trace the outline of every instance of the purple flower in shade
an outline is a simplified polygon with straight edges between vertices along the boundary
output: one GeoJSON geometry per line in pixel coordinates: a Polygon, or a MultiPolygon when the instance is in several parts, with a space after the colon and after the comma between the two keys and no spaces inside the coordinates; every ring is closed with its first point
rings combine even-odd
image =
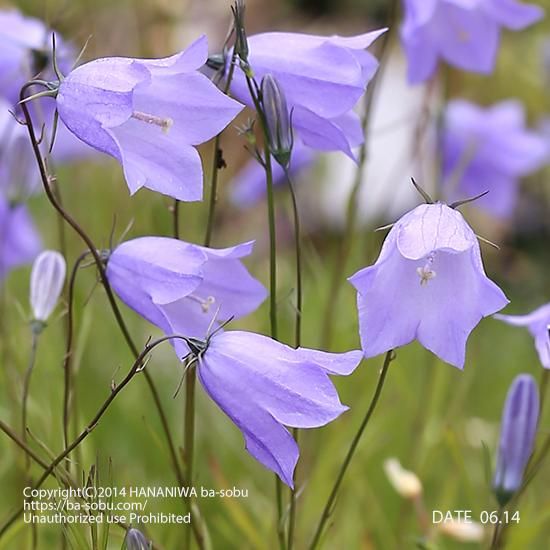
{"type": "MultiPolygon", "coordinates": [[[[359,118],[353,109],[364,92],[368,83],[377,70],[378,62],[366,49],[386,30],[382,29],[353,37],[327,37],[293,33],[264,33],[248,37],[249,56],[248,61],[258,82],[267,74],[272,74],[285,96],[295,132],[295,137],[311,148],[323,151],[339,150],[354,158],[352,148],[363,143],[363,134],[359,118]]],[[[252,103],[243,72],[236,70],[230,88],[237,99],[252,107],[252,103]]]]}
{"type": "Polygon", "coordinates": [[[0,195],[0,281],[2,281],[11,270],[22,265],[32,262],[41,249],[41,240],[35,228],[32,220],[25,206],[21,204],[12,205],[0,195]]]}
{"type": "Polygon", "coordinates": [[[225,128],[242,109],[240,104],[221,93],[209,79],[197,71],[207,60],[207,40],[203,35],[185,51],[165,59],[149,60],[122,58],[109,58],[99,59],[80,66],[69,74],[60,85],[57,97],[57,105],[60,117],[69,129],[83,141],[96,149],[112,156],[122,164],[126,181],[132,194],[143,186],[183,201],[196,201],[202,198],[202,163],[195,146],[207,141],[225,128]]]}
{"type": "Polygon", "coordinates": [[[525,327],[529,330],[535,341],[535,345],[541,363],[544,368],[550,369],[550,337],[549,333],[550,319],[550,302],[536,309],[532,312],[526,315],[509,315],[497,314],[494,317],[511,325],[525,327]]]}
{"type": "MultiPolygon", "coordinates": [[[[242,170],[235,176],[231,189],[231,200],[233,204],[241,208],[247,208],[253,206],[263,199],[266,195],[266,180],[264,168],[255,160],[250,160],[242,170]]],[[[313,165],[317,157],[313,150],[297,142],[294,144],[291,155],[289,169],[289,175],[293,180],[313,165]]],[[[284,187],[286,181],[286,177],[283,169],[276,161],[272,165],[274,187],[284,187]]]]}
{"type": "Polygon", "coordinates": [[[507,217],[512,213],[517,199],[519,178],[536,170],[548,161],[549,146],[543,137],[525,128],[525,116],[522,104],[516,101],[505,101],[485,109],[462,100],[449,102],[445,115],[442,143],[443,155],[443,170],[446,183],[444,190],[450,200],[461,199],[489,191],[487,195],[474,203],[497,217],[507,217]]]}
{"type": "Polygon", "coordinates": [[[293,488],[293,474],[299,455],[299,448],[286,427],[311,428],[323,426],[336,418],[347,409],[341,402],[328,374],[349,375],[361,361],[362,354],[359,350],[343,353],[328,353],[302,348],[294,349],[265,336],[248,332],[228,331],[216,334],[205,343],[198,355],[198,377],[205,390],[227,416],[234,422],[244,435],[247,451],[267,468],[275,472],[284,483],[293,488]]]}
{"type": "Polygon", "coordinates": [[[415,339],[447,363],[460,368],[464,365],[466,342],[470,333],[484,316],[491,315],[509,303],[504,294],[485,274],[478,242],[474,233],[459,212],[441,203],[419,205],[394,224],[383,245],[380,255],[375,264],[359,271],[349,279],[358,292],[357,299],[361,340],[365,356],[371,357],[409,343],[415,339]]]}
{"type": "Polygon", "coordinates": [[[429,79],[435,72],[440,59],[460,69],[482,73],[490,73],[494,68],[499,44],[501,27],[513,30],[521,30],[540,20],[545,12],[538,6],[521,3],[515,0],[404,0],[405,17],[401,30],[401,37],[408,62],[408,79],[410,83],[418,83],[429,79]]]}
{"type": "MultiPolygon", "coordinates": [[[[233,317],[238,318],[253,312],[266,299],[266,289],[252,277],[240,260],[252,252],[253,243],[251,242],[224,249],[207,248],[170,238],[158,237],[142,237],[122,243],[110,255],[107,266],[107,277],[114,290],[125,304],[168,334],[177,334],[204,339],[214,318],[221,323],[233,317]]],[[[186,342],[177,339],[173,344],[180,359],[189,352],[186,342]]]]}
{"type": "Polygon", "coordinates": [[[539,398],[538,389],[535,381],[530,375],[522,374],[515,378],[508,392],[502,415],[500,442],[496,467],[493,483],[493,488],[500,504],[504,506],[521,486],[525,469],[534,448],[539,412],[539,398]]]}

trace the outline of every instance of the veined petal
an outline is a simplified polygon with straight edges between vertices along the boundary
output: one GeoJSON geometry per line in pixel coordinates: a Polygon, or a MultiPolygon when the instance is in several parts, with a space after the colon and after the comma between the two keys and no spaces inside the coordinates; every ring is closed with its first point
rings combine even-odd
{"type": "Polygon", "coordinates": [[[149,68],[153,75],[166,75],[192,72],[202,67],[206,62],[208,55],[208,44],[206,35],[202,35],[183,51],[171,56],[160,59],[139,59],[137,61],[149,68]]]}
{"type": "Polygon", "coordinates": [[[535,23],[543,18],[545,13],[543,8],[537,5],[521,3],[515,0],[488,0],[482,4],[486,12],[500,24],[512,30],[521,30],[535,23]]]}

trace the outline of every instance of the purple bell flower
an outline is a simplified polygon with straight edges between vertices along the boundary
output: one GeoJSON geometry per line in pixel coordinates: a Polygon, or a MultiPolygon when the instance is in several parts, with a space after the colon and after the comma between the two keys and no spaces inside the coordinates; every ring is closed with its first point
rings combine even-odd
{"type": "Polygon", "coordinates": [[[550,336],[549,332],[550,320],[550,302],[536,309],[532,312],[526,315],[510,315],[498,314],[494,316],[497,319],[514,326],[525,327],[529,330],[535,341],[535,345],[541,363],[544,368],[550,369],[550,336]]]}
{"type": "Polygon", "coordinates": [[[513,30],[521,30],[540,20],[544,15],[543,9],[535,5],[522,3],[515,0],[403,0],[405,16],[401,31],[401,37],[408,61],[408,81],[413,84],[427,80],[435,73],[438,63],[442,60],[460,69],[482,73],[491,73],[494,67],[499,46],[501,27],[513,30]]]}
{"type": "MultiPolygon", "coordinates": [[[[264,33],[248,37],[249,56],[248,61],[258,82],[268,73],[274,77],[284,94],[292,120],[295,137],[311,148],[323,151],[342,151],[354,159],[352,148],[363,143],[363,134],[359,118],[353,110],[379,66],[377,60],[365,50],[387,29],[383,29],[352,37],[327,37],[293,33],[264,33]]],[[[243,72],[236,69],[231,86],[232,93],[241,101],[253,106],[243,72]]]]}
{"type": "Polygon", "coordinates": [[[547,163],[550,150],[544,137],[525,128],[525,115],[522,103],[515,101],[505,101],[485,109],[462,100],[456,100],[449,103],[445,115],[442,143],[443,155],[443,171],[446,182],[444,190],[449,200],[456,200],[478,195],[489,190],[487,195],[473,203],[496,217],[507,217],[511,215],[517,201],[520,178],[533,172],[547,163]]]}
{"type": "Polygon", "coordinates": [[[362,347],[366,357],[372,357],[408,343],[416,339],[426,348],[451,365],[462,368],[464,364],[467,337],[483,317],[490,315],[504,307],[509,302],[498,286],[488,279],[484,271],[477,237],[459,212],[441,203],[420,205],[405,215],[393,225],[384,243],[380,254],[375,264],[359,271],[349,279],[358,292],[357,300],[362,347]]]}
{"type": "Polygon", "coordinates": [[[538,389],[535,381],[531,375],[522,374],[515,378],[508,392],[502,415],[500,442],[496,467],[493,483],[493,488],[500,504],[504,506],[521,486],[525,469],[534,448],[539,412],[539,398],[538,389]]]}
{"type": "Polygon", "coordinates": [[[197,71],[207,60],[207,41],[204,35],[183,52],[164,59],[149,60],[125,58],[103,58],[85,64],[72,71],[60,84],[57,101],[60,118],[75,135],[90,146],[112,156],[122,164],[126,181],[132,194],[144,186],[182,201],[196,201],[202,198],[203,176],[201,160],[196,146],[209,140],[226,127],[242,109],[241,105],[220,92],[210,80],[197,71]]]}
{"type": "Polygon", "coordinates": [[[64,258],[59,252],[51,250],[46,250],[39,254],[35,260],[32,267],[30,284],[30,301],[33,314],[33,320],[36,326],[40,326],[46,323],[59,301],[65,280],[66,272],[66,263],[64,258]]]}
{"type": "MultiPolygon", "coordinates": [[[[125,304],[167,334],[178,334],[201,339],[206,338],[208,330],[214,319],[221,323],[233,317],[237,318],[253,313],[265,299],[267,292],[263,285],[250,275],[240,260],[252,253],[253,241],[224,249],[212,249],[184,242],[176,239],[160,237],[142,237],[122,243],[110,255],[107,266],[107,277],[113,289],[125,304]]],[[[189,351],[187,344],[181,340],[175,340],[174,346],[179,357],[183,358],[189,351]]]]}
{"type": "Polygon", "coordinates": [[[348,408],[342,404],[328,374],[347,375],[353,372],[362,359],[361,351],[352,351],[345,353],[328,353],[302,348],[294,349],[263,335],[248,332],[228,331],[216,334],[206,343],[206,350],[199,353],[197,370],[199,379],[206,392],[241,431],[245,439],[247,451],[263,465],[277,474],[284,483],[293,488],[293,474],[299,455],[299,447],[286,427],[311,428],[323,426],[337,417],[348,408]]]}
{"type": "Polygon", "coordinates": [[[127,531],[124,542],[125,542],[125,550],[150,550],[152,546],[143,533],[139,530],[135,528],[131,528],[127,531]]]}
{"type": "Polygon", "coordinates": [[[20,204],[12,205],[0,195],[0,282],[4,279],[9,272],[13,269],[31,262],[41,250],[41,240],[36,230],[33,222],[25,206],[20,204]]]}

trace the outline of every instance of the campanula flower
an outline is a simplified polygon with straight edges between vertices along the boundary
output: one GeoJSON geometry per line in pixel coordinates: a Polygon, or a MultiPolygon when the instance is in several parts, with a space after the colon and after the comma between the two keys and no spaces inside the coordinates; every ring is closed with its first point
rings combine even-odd
{"type": "Polygon", "coordinates": [[[13,269],[31,262],[41,250],[41,240],[36,230],[33,222],[25,206],[21,204],[12,205],[0,195],[0,282],[13,269]]]}
{"type": "Polygon", "coordinates": [[[31,271],[30,292],[30,301],[33,314],[33,321],[37,321],[41,324],[45,323],[55,308],[60,297],[64,284],[66,272],[66,263],[64,258],[59,252],[51,250],[46,250],[39,254],[35,260],[31,271]]]}
{"type": "MultiPolygon", "coordinates": [[[[167,334],[177,334],[204,339],[214,318],[221,323],[233,317],[238,318],[253,312],[266,299],[266,290],[245,268],[240,260],[252,252],[253,243],[249,242],[225,249],[207,248],[170,238],[158,237],[142,237],[122,243],[110,255],[107,266],[107,277],[114,290],[124,303],[167,334]]],[[[187,345],[181,340],[175,340],[174,345],[180,359],[188,353],[187,345]]]]}
{"type": "MultiPolygon", "coordinates": [[[[292,114],[292,123],[295,137],[311,148],[323,151],[339,150],[354,158],[352,148],[363,143],[363,134],[359,118],[353,110],[377,69],[379,63],[366,49],[386,30],[382,29],[353,37],[327,37],[293,33],[263,33],[248,37],[249,54],[247,59],[258,82],[268,73],[273,76],[284,93],[289,110],[292,114]]],[[[252,107],[252,103],[243,72],[236,69],[231,86],[232,93],[241,101],[252,107]]]]}
{"type": "Polygon", "coordinates": [[[550,336],[549,332],[550,320],[550,302],[536,309],[530,313],[525,315],[511,315],[497,314],[494,317],[511,325],[525,327],[529,330],[535,341],[535,345],[541,363],[544,368],[550,369],[550,336]]]}
{"type": "Polygon", "coordinates": [[[502,415],[500,442],[493,484],[493,488],[500,503],[503,507],[513,495],[521,486],[525,469],[534,448],[539,412],[539,398],[538,389],[535,381],[530,375],[522,374],[515,378],[508,392],[502,415]]]}
{"type": "Polygon", "coordinates": [[[540,20],[545,12],[538,6],[522,3],[516,0],[403,0],[405,16],[401,31],[401,36],[408,62],[408,79],[410,83],[418,83],[429,79],[435,72],[440,59],[459,69],[482,73],[491,73],[494,67],[499,45],[501,28],[521,30],[540,20]]]}
{"type": "Polygon", "coordinates": [[[150,550],[152,546],[143,533],[139,530],[135,528],[129,528],[126,534],[125,541],[125,546],[126,550],[150,550]]]}
{"type": "Polygon", "coordinates": [[[57,97],[57,107],[61,119],[75,135],[90,146],[115,158],[122,164],[126,181],[132,194],[144,187],[184,201],[196,201],[202,198],[203,175],[201,160],[196,146],[209,140],[229,124],[242,108],[240,104],[221,93],[209,79],[197,71],[207,60],[207,41],[204,35],[183,52],[164,59],[149,60],[113,57],[100,59],[84,64],[73,71],[61,82],[57,97]]]}
{"type": "Polygon", "coordinates": [[[359,271],[349,279],[358,292],[357,299],[361,340],[365,356],[372,357],[408,343],[415,339],[444,361],[459,368],[464,366],[466,342],[470,333],[483,317],[491,315],[509,303],[500,288],[487,277],[483,268],[480,248],[475,234],[458,211],[440,203],[419,205],[395,223],[386,238],[376,263],[359,271]]]}
{"type": "MultiPolygon", "coordinates": [[[[238,207],[243,208],[253,206],[266,197],[266,180],[264,168],[255,159],[251,159],[245,166],[234,178],[231,187],[231,202],[238,207]]],[[[293,182],[298,182],[301,174],[308,169],[312,167],[318,155],[310,148],[303,145],[298,142],[293,145],[288,171],[293,182]]],[[[282,167],[276,162],[272,163],[273,181],[274,188],[284,188],[286,183],[286,176],[282,167]]]]}
{"type": "Polygon", "coordinates": [[[337,392],[328,375],[347,375],[354,371],[363,356],[359,350],[345,353],[329,353],[303,348],[294,349],[263,335],[248,332],[228,331],[216,334],[203,346],[203,350],[198,355],[198,377],[204,389],[220,408],[237,426],[243,434],[248,452],[263,465],[277,474],[284,483],[293,488],[293,474],[299,455],[299,447],[286,427],[313,428],[322,426],[332,421],[347,409],[340,401],[337,392]]]}
{"type": "Polygon", "coordinates": [[[475,205],[498,217],[507,217],[512,213],[517,199],[520,178],[533,172],[547,162],[550,150],[544,138],[535,132],[526,129],[524,108],[519,101],[505,101],[485,109],[462,100],[450,101],[445,113],[442,143],[443,155],[443,169],[446,182],[444,190],[450,200],[461,199],[489,191],[487,195],[476,201],[475,205]]]}

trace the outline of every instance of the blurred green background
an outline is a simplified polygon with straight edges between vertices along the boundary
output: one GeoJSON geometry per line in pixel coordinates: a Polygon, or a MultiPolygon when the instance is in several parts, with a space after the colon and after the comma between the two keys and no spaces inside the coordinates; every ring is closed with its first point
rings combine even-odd
{"type": "MultiPolygon", "coordinates": [[[[511,380],[522,371],[541,379],[542,370],[529,333],[486,318],[470,337],[465,372],[446,366],[415,343],[397,351],[379,406],[344,482],[325,542],[326,549],[376,549],[415,548],[421,533],[413,507],[396,493],[383,473],[383,460],[394,456],[422,479],[426,511],[472,509],[475,519],[482,510],[497,510],[485,471],[484,440],[494,461],[502,405],[511,380]]],[[[207,31],[213,51],[220,46],[229,22],[229,1],[24,0],[10,4],[29,14],[46,20],[79,46],[91,35],[85,58],[107,55],[164,56],[187,44],[189,38],[207,31]]],[[[197,422],[196,485],[215,488],[234,487],[249,489],[248,499],[205,499],[198,501],[215,549],[275,548],[273,477],[245,452],[240,432],[199,389],[197,422]]],[[[111,462],[113,486],[175,486],[158,418],[143,378],[139,375],[121,395],[73,458],[75,470],[87,472],[96,461],[105,482],[111,462]]],[[[116,214],[115,242],[131,222],[129,235],[172,235],[170,200],[145,190],[130,198],[118,164],[103,158],[58,170],[60,188],[66,206],[99,245],[107,247],[116,214]]],[[[488,220],[479,220],[501,247],[498,251],[482,245],[487,271],[512,300],[509,312],[522,313],[550,300],[549,197],[548,169],[524,182],[525,193],[536,198],[537,212],[521,210],[505,228],[488,220]]],[[[297,484],[303,488],[298,507],[297,549],[306,547],[343,457],[371,398],[382,358],[365,361],[352,377],[335,380],[343,401],[352,409],[326,428],[302,432],[297,484]]],[[[112,318],[103,292],[97,282],[93,267],[80,271],[76,294],[76,423],[80,431],[110,392],[111,380],[120,380],[133,361],[112,318]]],[[[504,33],[498,68],[490,78],[451,73],[449,94],[484,104],[513,96],[525,101],[532,125],[550,113],[550,67],[545,74],[540,50],[550,35],[550,24],[546,21],[523,33],[504,33]]],[[[271,28],[349,34],[374,28],[386,20],[390,2],[382,0],[304,0],[270,2],[248,1],[249,34],[271,28]]],[[[29,423],[35,438],[31,445],[44,456],[62,449],[62,409],[64,325],[60,307],[41,338],[29,405],[29,423]]],[[[19,426],[19,396],[30,349],[28,290],[29,268],[12,273],[3,287],[2,336],[0,343],[0,417],[10,425],[19,426]]],[[[228,168],[222,172],[222,190],[214,246],[226,246],[254,237],[259,244],[247,265],[264,284],[268,280],[267,231],[263,205],[243,214],[228,204],[225,184],[246,159],[240,139],[231,128],[223,141],[228,168]]],[[[331,263],[341,234],[327,229],[305,235],[305,275],[304,346],[318,347],[331,263]]],[[[508,549],[548,549],[550,536],[549,462],[520,501],[521,522],[509,529],[508,549]]],[[[182,442],[183,392],[172,398],[183,369],[169,346],[157,349],[147,367],[157,383],[178,444],[182,442]]],[[[0,439],[0,522],[21,502],[24,456],[4,435],[0,439]]],[[[359,348],[354,290],[345,281],[335,311],[334,351],[359,348]]],[[[293,320],[291,297],[294,278],[292,241],[282,235],[280,254],[280,308],[284,339],[290,343],[293,320]]],[[[372,225],[356,235],[346,276],[374,260],[383,237],[372,225]]],[[[43,195],[29,203],[47,247],[58,248],[58,219],[43,195]]],[[[200,243],[205,229],[206,203],[181,205],[182,239],[200,243]]],[[[180,549],[183,526],[154,525],[145,529],[160,549],[180,549]]],[[[30,529],[20,521],[0,543],[1,549],[30,549],[30,529]]],[[[158,331],[123,306],[124,315],[136,342],[143,343],[158,331]]],[[[231,325],[268,333],[268,305],[266,303],[255,315],[231,325]]],[[[39,549],[60,548],[60,530],[56,527],[39,527],[39,549]]],[[[177,499],[149,500],[148,512],[183,512],[183,503],[177,499]]],[[[67,229],[69,267],[84,248],[80,241],[67,229]]],[[[482,547],[438,536],[434,547],[445,549],[482,547]]],[[[108,548],[120,548],[124,532],[113,526],[108,548]]],[[[540,440],[550,433],[550,414],[547,409],[540,423],[540,440]]],[[[208,144],[201,149],[208,183],[212,152],[208,144]]],[[[278,195],[279,211],[289,209],[288,196],[278,195]]],[[[536,2],[550,9],[550,1],[536,2]]]]}

